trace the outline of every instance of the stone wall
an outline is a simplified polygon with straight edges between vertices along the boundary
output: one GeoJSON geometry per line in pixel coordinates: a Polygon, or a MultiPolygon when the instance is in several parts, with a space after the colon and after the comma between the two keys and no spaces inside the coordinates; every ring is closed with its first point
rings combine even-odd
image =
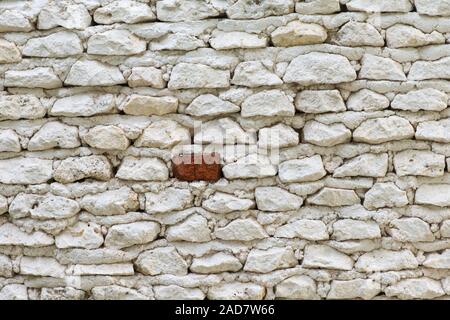
{"type": "Polygon", "coordinates": [[[50,0],[6,1],[0,4],[0,299],[226,299],[377,299],[440,298],[450,295],[450,132],[448,97],[450,84],[450,0],[138,0],[50,0]],[[222,156],[223,178],[216,182],[187,182],[174,178],[171,161],[173,155],[214,151],[222,156]]]}

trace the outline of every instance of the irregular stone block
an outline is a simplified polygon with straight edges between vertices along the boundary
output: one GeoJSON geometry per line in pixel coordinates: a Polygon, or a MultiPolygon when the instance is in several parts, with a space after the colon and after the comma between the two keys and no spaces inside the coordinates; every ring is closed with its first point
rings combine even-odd
{"type": "MultiPolygon", "coordinates": [[[[52,165],[53,161],[35,158],[13,158],[9,159],[0,160],[0,182],[6,184],[36,184],[45,183],[53,177],[53,169],[52,165]]],[[[56,170],[55,172],[55,179],[56,177],[56,170]]]]}
{"type": "Polygon", "coordinates": [[[153,241],[158,235],[160,231],[160,227],[158,223],[152,222],[147,222],[143,221],[141,222],[137,222],[126,224],[121,224],[112,226],[108,231],[108,233],[105,238],[105,246],[112,247],[118,249],[129,247],[135,245],[139,245],[148,243],[153,241]]]}
{"type": "Polygon", "coordinates": [[[110,179],[112,175],[112,167],[108,159],[104,156],[93,155],[93,156],[80,157],[78,158],[74,157],[63,160],[54,172],[54,179],[59,182],[64,183],[69,183],[88,178],[92,178],[97,180],[106,181],[110,179]]]}
{"type": "Polygon", "coordinates": [[[207,219],[200,215],[196,214],[190,216],[185,220],[175,225],[168,227],[166,233],[166,239],[169,241],[177,241],[200,242],[206,242],[211,240],[211,231],[209,228],[207,219]]]}
{"type": "Polygon", "coordinates": [[[161,160],[157,158],[137,158],[128,156],[123,159],[121,164],[116,174],[117,178],[125,180],[138,181],[164,181],[168,179],[169,175],[168,169],[165,163],[161,160]]]}
{"type": "Polygon", "coordinates": [[[44,67],[40,67],[29,70],[22,71],[10,70],[5,72],[5,79],[4,83],[5,87],[33,88],[53,89],[57,88],[62,87],[62,82],[58,76],[54,72],[52,68],[44,67]]]}
{"type": "Polygon", "coordinates": [[[264,250],[256,249],[252,249],[248,255],[247,260],[244,266],[244,271],[263,273],[267,273],[279,269],[283,269],[293,267],[298,264],[298,260],[295,257],[293,250],[290,248],[279,248],[275,247],[270,249],[264,250]]]}
{"type": "Polygon", "coordinates": [[[146,275],[150,275],[169,274],[181,276],[187,274],[187,264],[183,259],[178,253],[175,248],[171,247],[162,247],[151,250],[145,251],[139,255],[136,261],[135,260],[135,265],[138,271],[146,275]]]}
{"type": "Polygon", "coordinates": [[[353,260],[348,256],[328,246],[324,245],[309,245],[305,248],[303,261],[302,266],[306,268],[322,268],[326,269],[347,270],[351,270],[353,267],[353,260]]]}
{"type": "Polygon", "coordinates": [[[297,83],[301,85],[328,84],[335,84],[354,81],[356,78],[356,73],[348,59],[340,55],[315,52],[301,55],[294,59],[289,65],[283,78],[284,82],[289,83],[297,83]]]}

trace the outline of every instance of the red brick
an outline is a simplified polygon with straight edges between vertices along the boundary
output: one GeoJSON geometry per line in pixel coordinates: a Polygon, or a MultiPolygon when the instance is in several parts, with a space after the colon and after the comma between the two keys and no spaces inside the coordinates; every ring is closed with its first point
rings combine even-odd
{"type": "Polygon", "coordinates": [[[220,179],[222,175],[220,160],[220,155],[217,153],[212,153],[210,154],[196,154],[180,155],[173,157],[172,162],[173,173],[176,178],[183,181],[194,181],[198,180],[209,181],[216,181],[220,179]]]}

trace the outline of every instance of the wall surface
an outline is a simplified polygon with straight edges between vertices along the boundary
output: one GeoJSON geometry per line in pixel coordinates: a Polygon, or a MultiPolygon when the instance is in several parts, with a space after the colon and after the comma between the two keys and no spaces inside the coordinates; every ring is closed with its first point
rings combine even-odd
{"type": "Polygon", "coordinates": [[[448,104],[450,81],[450,0],[206,0],[114,1],[108,0],[0,1],[0,299],[430,299],[450,296],[450,110],[448,104]],[[174,155],[214,151],[221,155],[223,176],[218,182],[187,182],[174,178],[171,160],[174,155]]]}

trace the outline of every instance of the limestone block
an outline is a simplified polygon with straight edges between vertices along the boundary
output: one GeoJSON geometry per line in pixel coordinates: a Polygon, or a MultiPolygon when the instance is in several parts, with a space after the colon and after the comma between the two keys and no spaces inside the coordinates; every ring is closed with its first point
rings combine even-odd
{"type": "Polygon", "coordinates": [[[117,178],[125,180],[138,181],[164,181],[168,179],[169,174],[168,169],[165,163],[161,160],[157,158],[139,158],[128,156],[123,159],[121,164],[116,174],[117,178]]]}
{"type": "Polygon", "coordinates": [[[281,188],[277,187],[259,187],[255,189],[255,196],[258,209],[264,211],[278,212],[296,210],[300,208],[303,203],[303,199],[281,188]]]}
{"type": "Polygon", "coordinates": [[[297,83],[301,85],[328,84],[335,84],[347,82],[350,82],[356,79],[356,72],[346,57],[340,55],[314,52],[299,56],[290,62],[283,79],[285,83],[297,83]]]}

